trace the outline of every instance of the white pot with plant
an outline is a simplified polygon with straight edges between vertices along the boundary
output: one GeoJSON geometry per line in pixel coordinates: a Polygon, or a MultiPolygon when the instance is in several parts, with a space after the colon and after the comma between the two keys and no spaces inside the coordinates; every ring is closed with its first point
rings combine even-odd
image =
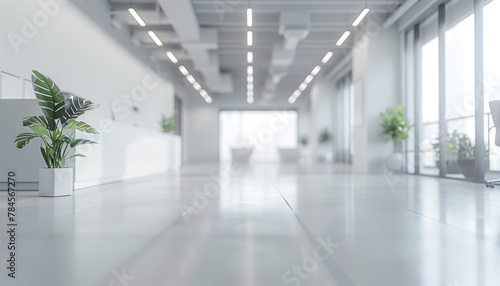
{"type": "Polygon", "coordinates": [[[322,155],[322,161],[330,163],[331,162],[333,162],[333,153],[331,144],[330,144],[333,139],[333,135],[326,128],[320,133],[319,138],[319,142],[322,155]]]}
{"type": "Polygon", "coordinates": [[[403,165],[402,142],[408,138],[409,132],[414,125],[409,124],[406,116],[404,112],[403,106],[400,105],[395,108],[387,108],[385,112],[381,113],[381,117],[382,121],[381,126],[383,129],[382,134],[387,137],[387,140],[393,140],[393,153],[389,155],[386,159],[386,163],[387,167],[390,171],[397,172],[401,172],[403,165]]]}
{"type": "Polygon", "coordinates": [[[39,139],[43,142],[40,147],[41,153],[47,167],[39,170],[39,195],[45,197],[52,197],[67,196],[72,194],[74,186],[74,172],[72,168],[66,168],[67,159],[75,157],[85,157],[81,154],[75,154],[70,157],[70,151],[77,146],[87,144],[95,144],[96,142],[85,139],[74,139],[74,131],[77,130],[92,134],[98,134],[97,130],[84,122],[75,120],[85,112],[95,108],[97,106],[90,101],[74,96],[70,98],[66,99],[56,84],[48,77],[34,70],[32,74],[33,89],[43,113],[43,116],[32,116],[24,119],[23,126],[30,128],[32,132],[22,133],[16,137],[15,142],[17,148],[22,149],[33,139],[39,139]]]}

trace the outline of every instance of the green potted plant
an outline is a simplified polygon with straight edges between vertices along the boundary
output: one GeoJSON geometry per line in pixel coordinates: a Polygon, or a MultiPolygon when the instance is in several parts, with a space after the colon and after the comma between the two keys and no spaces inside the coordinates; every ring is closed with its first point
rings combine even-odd
{"type": "Polygon", "coordinates": [[[39,139],[43,142],[40,147],[41,154],[47,166],[39,170],[39,190],[40,196],[54,197],[72,195],[74,185],[73,178],[73,168],[66,168],[67,160],[74,157],[85,157],[81,154],[75,154],[69,157],[71,149],[80,145],[89,144],[95,144],[96,142],[85,139],[78,139],[74,138],[74,131],[77,130],[87,133],[98,134],[97,130],[86,123],[75,120],[87,111],[93,109],[97,106],[89,100],[84,99],[74,96],[66,99],[56,84],[48,77],[42,74],[37,71],[33,70],[32,75],[33,88],[43,115],[39,116],[31,116],[23,120],[23,126],[28,127],[32,132],[21,133],[17,136],[14,142],[19,149],[23,148],[34,139],[39,139]]]}
{"type": "Polygon", "coordinates": [[[403,157],[401,153],[402,145],[401,143],[408,138],[409,132],[413,126],[413,125],[409,123],[406,116],[404,112],[403,106],[400,105],[394,108],[387,108],[385,112],[380,114],[381,118],[382,135],[384,135],[388,141],[393,140],[394,149],[393,153],[386,158],[386,162],[388,167],[391,171],[400,171],[403,163],[403,157]]]}
{"type": "MultiPolygon", "coordinates": [[[[450,174],[458,174],[461,172],[457,165],[458,151],[459,140],[461,135],[464,135],[455,130],[454,129],[453,133],[447,133],[446,137],[446,141],[447,173],[450,174]]],[[[439,166],[440,152],[440,147],[439,138],[435,137],[431,142],[431,146],[435,154],[435,158],[436,166],[439,166]]]]}
{"type": "MultiPolygon", "coordinates": [[[[465,134],[461,134],[459,138],[458,147],[458,155],[457,164],[464,177],[468,179],[475,179],[475,145],[469,137],[465,134]]],[[[485,157],[486,169],[489,170],[489,150],[488,146],[485,146],[485,157]]]]}
{"type": "Polygon", "coordinates": [[[161,118],[160,123],[162,130],[165,133],[171,133],[175,130],[176,118],[177,111],[175,111],[173,115],[170,117],[166,117],[163,113],[161,118]]]}
{"type": "Polygon", "coordinates": [[[320,149],[322,149],[321,154],[322,152],[322,157],[320,157],[320,161],[328,162],[332,162],[333,160],[333,156],[332,147],[330,143],[333,139],[333,135],[331,134],[327,128],[325,128],[319,135],[319,141],[320,149]]]}
{"type": "Polygon", "coordinates": [[[300,139],[300,144],[305,147],[306,146],[308,145],[309,140],[307,135],[303,135],[300,139]]]}

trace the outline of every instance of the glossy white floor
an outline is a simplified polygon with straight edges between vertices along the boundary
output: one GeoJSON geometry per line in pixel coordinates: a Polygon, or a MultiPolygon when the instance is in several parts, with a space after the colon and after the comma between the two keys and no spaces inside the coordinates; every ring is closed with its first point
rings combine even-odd
{"type": "MultiPolygon", "coordinates": [[[[53,199],[37,197],[35,192],[18,192],[17,279],[6,277],[7,242],[5,230],[0,233],[0,285],[89,286],[93,285],[138,286],[232,285],[251,286],[302,285],[333,285],[348,286],[429,285],[458,286],[500,285],[500,189],[487,189],[481,184],[414,176],[376,176],[354,175],[337,167],[283,166],[260,165],[230,170],[227,166],[186,167],[177,174],[130,181],[77,191],[73,197],[53,199]]],[[[6,192],[0,194],[0,221],[2,229],[6,224],[6,192]]]]}

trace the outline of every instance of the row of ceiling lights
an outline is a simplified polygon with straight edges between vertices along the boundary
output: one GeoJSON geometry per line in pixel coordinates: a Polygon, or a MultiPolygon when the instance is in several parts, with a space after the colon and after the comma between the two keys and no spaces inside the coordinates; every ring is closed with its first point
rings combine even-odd
{"type": "MultiPolygon", "coordinates": [[[[291,104],[295,103],[296,100],[308,86],[309,84],[319,72],[321,70],[321,66],[317,64],[311,72],[304,80],[301,84],[298,89],[295,90],[289,98],[288,101],[291,104]]],[[[357,27],[362,21],[367,15],[370,9],[366,8],[365,7],[355,20],[352,25],[353,27],[357,27]]],[[[336,46],[339,47],[344,43],[351,34],[351,31],[347,30],[342,35],[336,42],[336,46]]],[[[322,64],[326,64],[330,60],[333,55],[333,51],[329,51],[322,59],[322,64]]]]}
{"type": "MultiPolygon", "coordinates": [[[[249,50],[247,53],[247,64],[248,62],[247,71],[247,102],[251,105],[254,101],[254,73],[253,66],[254,56],[253,51],[249,50]]],[[[247,27],[250,28],[253,26],[253,11],[250,7],[247,10],[247,27]]],[[[252,48],[253,45],[253,30],[248,30],[247,33],[247,45],[252,48]]]]}
{"type": "MultiPolygon", "coordinates": [[[[211,103],[213,101],[212,98],[205,89],[204,90],[201,86],[190,73],[185,66],[179,65],[178,67],[179,71],[183,74],[196,91],[200,92],[199,93],[207,103],[211,103]]],[[[137,22],[140,26],[145,27],[146,25],[145,21],[142,19],[135,9],[129,7],[128,11],[137,22]]],[[[150,30],[148,34],[155,43],[159,47],[163,46],[163,42],[159,38],[154,31],[150,30]]],[[[172,63],[178,64],[178,60],[174,54],[170,50],[165,53],[172,63]]]]}

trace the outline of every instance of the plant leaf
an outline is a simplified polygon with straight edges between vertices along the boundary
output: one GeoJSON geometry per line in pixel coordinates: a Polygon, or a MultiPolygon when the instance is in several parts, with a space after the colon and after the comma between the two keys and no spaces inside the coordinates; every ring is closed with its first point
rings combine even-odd
{"type": "Polygon", "coordinates": [[[73,129],[88,133],[95,134],[99,134],[99,133],[96,129],[84,122],[81,121],[69,120],[64,127],[64,129],[73,129]]]}
{"type": "MultiPolygon", "coordinates": [[[[23,126],[28,127],[35,125],[41,125],[45,127],[47,129],[51,131],[55,129],[55,124],[49,124],[51,123],[44,117],[46,116],[33,116],[25,118],[24,118],[23,122],[23,126]]],[[[51,122],[54,123],[52,120],[51,122]]]]}
{"type": "Polygon", "coordinates": [[[69,159],[76,157],[87,157],[84,155],[79,153],[74,155],[73,155],[68,158],[69,159]]]}
{"type": "Polygon", "coordinates": [[[39,135],[34,133],[20,133],[16,138],[14,142],[15,143],[17,148],[21,149],[25,147],[32,139],[39,137],[39,135]]]}
{"type": "Polygon", "coordinates": [[[49,78],[35,70],[32,70],[32,82],[33,88],[39,104],[48,122],[51,122],[51,126],[55,126],[55,120],[61,118],[64,112],[65,104],[65,100],[63,95],[57,85],[49,78]]]}
{"type": "Polygon", "coordinates": [[[99,144],[96,142],[91,140],[83,139],[77,139],[69,145],[73,148],[80,145],[89,144],[99,144]]]}
{"type": "Polygon", "coordinates": [[[67,101],[65,108],[64,113],[61,119],[61,122],[64,127],[70,121],[76,119],[87,111],[94,109],[98,106],[91,101],[75,96],[71,96],[67,101]]]}
{"type": "Polygon", "coordinates": [[[50,163],[47,152],[45,150],[41,145],[40,150],[41,148],[42,157],[43,157],[46,164],[48,168],[51,168],[50,163]]]}

